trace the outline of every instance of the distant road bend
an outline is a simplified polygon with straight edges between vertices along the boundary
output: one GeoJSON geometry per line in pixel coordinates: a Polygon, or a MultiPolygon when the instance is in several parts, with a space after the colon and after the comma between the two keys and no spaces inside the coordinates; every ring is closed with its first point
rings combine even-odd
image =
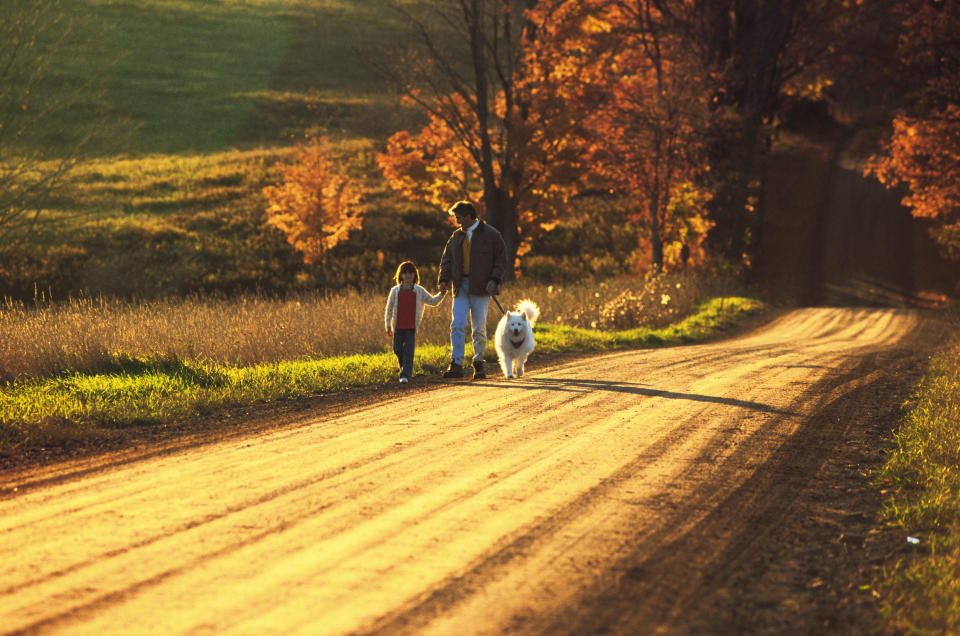
{"type": "Polygon", "coordinates": [[[297,425],[51,478],[52,467],[0,476],[0,634],[220,633],[385,634],[579,633],[599,627],[619,634],[657,625],[663,633],[680,633],[707,587],[720,588],[750,544],[788,510],[797,479],[817,468],[821,443],[845,424],[828,409],[847,400],[882,375],[888,360],[912,348],[928,319],[910,310],[812,308],[795,310],[746,335],[716,343],[596,355],[533,370],[523,379],[453,383],[405,393],[331,415],[319,413],[297,425]]]}

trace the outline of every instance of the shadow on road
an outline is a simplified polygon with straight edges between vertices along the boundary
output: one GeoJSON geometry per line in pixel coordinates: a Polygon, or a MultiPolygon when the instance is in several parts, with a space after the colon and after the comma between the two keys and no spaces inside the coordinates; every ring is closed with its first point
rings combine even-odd
{"type": "MultiPolygon", "coordinates": [[[[570,378],[555,378],[538,377],[508,380],[510,388],[535,389],[575,392],[606,391],[639,395],[649,397],[660,397],[668,399],[680,399],[719,404],[749,409],[771,414],[794,417],[800,414],[781,410],[766,404],[738,399],[679,392],[651,388],[647,385],[640,383],[630,383],[570,378]]],[[[474,382],[473,385],[503,387],[502,383],[490,383],[474,382]]]]}

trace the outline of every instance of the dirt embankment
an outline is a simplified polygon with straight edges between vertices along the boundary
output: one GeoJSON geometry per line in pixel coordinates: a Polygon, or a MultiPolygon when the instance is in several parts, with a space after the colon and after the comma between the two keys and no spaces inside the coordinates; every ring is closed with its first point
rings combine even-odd
{"type": "Polygon", "coordinates": [[[0,474],[0,632],[6,633],[478,633],[872,633],[876,599],[857,585],[869,582],[873,569],[909,546],[899,532],[881,525],[878,496],[867,476],[927,349],[941,335],[938,321],[914,311],[827,309],[794,310],[754,333],[727,342],[593,356],[537,369],[519,381],[487,380],[386,392],[383,401],[332,414],[320,412],[273,431],[71,473],[56,467],[0,474]]]}

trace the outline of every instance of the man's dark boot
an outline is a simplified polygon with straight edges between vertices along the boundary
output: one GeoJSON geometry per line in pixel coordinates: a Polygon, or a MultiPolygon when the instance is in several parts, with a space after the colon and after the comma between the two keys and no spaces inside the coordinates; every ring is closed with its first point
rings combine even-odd
{"type": "Polygon", "coordinates": [[[484,370],[484,360],[478,360],[480,361],[475,360],[473,363],[474,371],[473,379],[484,379],[487,377],[484,370]]]}
{"type": "Polygon", "coordinates": [[[451,361],[451,362],[446,371],[442,375],[443,378],[463,378],[463,370],[461,365],[451,361]]]}

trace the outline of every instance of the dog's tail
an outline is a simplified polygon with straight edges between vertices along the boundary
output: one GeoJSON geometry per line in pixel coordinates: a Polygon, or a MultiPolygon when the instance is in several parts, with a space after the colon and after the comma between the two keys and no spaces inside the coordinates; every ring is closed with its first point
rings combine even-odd
{"type": "Polygon", "coordinates": [[[540,316],[540,309],[534,302],[528,299],[524,299],[517,303],[515,311],[524,313],[527,319],[531,324],[531,325],[536,323],[540,316]]]}

